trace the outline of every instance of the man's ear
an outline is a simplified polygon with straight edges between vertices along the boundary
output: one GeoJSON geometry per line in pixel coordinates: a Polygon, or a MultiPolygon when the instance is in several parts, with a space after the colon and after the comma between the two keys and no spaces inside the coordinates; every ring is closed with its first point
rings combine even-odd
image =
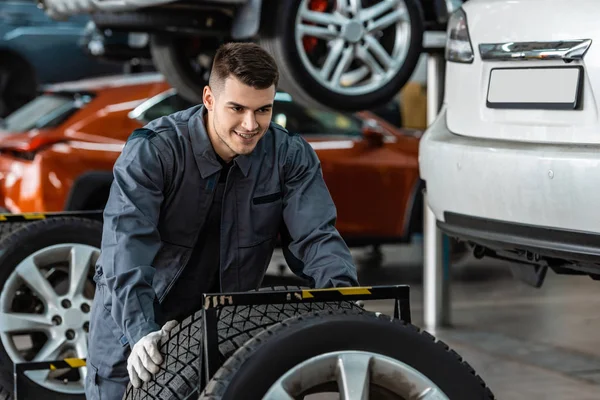
{"type": "Polygon", "coordinates": [[[215,101],[214,96],[211,89],[208,85],[206,85],[203,90],[203,103],[207,109],[207,110],[211,111],[213,110],[215,101]]]}

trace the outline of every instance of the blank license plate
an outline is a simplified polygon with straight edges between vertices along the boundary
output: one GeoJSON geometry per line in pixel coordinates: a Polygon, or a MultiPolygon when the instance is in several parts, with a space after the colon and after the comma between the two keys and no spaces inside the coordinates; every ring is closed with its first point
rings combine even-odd
{"type": "Polygon", "coordinates": [[[583,67],[577,66],[575,67],[551,68],[497,68],[491,70],[487,99],[487,106],[491,108],[512,109],[533,109],[566,110],[578,109],[581,103],[583,67]]]}

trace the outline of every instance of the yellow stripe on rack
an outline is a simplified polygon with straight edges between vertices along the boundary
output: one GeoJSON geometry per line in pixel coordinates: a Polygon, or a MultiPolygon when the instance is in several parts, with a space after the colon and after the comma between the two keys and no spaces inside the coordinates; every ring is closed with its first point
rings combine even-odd
{"type": "Polygon", "coordinates": [[[343,295],[350,295],[371,294],[371,287],[345,287],[341,288],[334,288],[318,289],[302,290],[302,299],[309,298],[313,298],[315,297],[313,293],[324,292],[337,292],[343,295]]]}
{"type": "Polygon", "coordinates": [[[84,359],[76,358],[67,358],[63,360],[73,368],[76,368],[86,366],[86,362],[84,359]]]}
{"type": "Polygon", "coordinates": [[[34,213],[25,213],[21,215],[27,220],[38,219],[45,219],[45,215],[44,214],[34,213]]]}

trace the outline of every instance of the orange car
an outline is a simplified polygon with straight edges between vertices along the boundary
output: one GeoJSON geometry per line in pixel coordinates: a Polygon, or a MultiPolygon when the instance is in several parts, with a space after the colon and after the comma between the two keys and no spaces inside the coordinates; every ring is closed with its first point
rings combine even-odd
{"type": "MultiPolygon", "coordinates": [[[[0,126],[0,207],[11,213],[102,210],[107,199],[112,178],[112,167],[126,140],[133,130],[156,118],[193,105],[182,99],[157,73],[86,80],[49,86],[45,93],[6,118],[0,126]]],[[[350,246],[408,241],[412,234],[421,230],[422,204],[418,171],[418,145],[420,132],[398,129],[369,112],[350,114],[306,108],[297,104],[285,93],[277,93],[272,119],[289,130],[301,133],[315,149],[321,161],[324,177],[338,210],[337,228],[350,246]]]]}

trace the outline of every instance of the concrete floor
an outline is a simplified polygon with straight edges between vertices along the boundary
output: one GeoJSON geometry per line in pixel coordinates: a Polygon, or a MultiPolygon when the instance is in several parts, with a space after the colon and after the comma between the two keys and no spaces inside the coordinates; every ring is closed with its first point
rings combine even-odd
{"type": "MultiPolygon", "coordinates": [[[[517,399],[572,400],[600,399],[600,299],[600,283],[586,277],[557,275],[549,271],[544,285],[539,290],[513,280],[504,262],[484,260],[467,260],[467,262],[452,269],[451,302],[451,326],[442,328],[432,333],[459,353],[477,372],[489,386],[498,399],[508,400],[517,399]]],[[[359,266],[359,278],[362,285],[410,284],[411,288],[412,318],[415,325],[423,327],[423,305],[421,248],[418,243],[411,246],[384,246],[384,262],[379,268],[371,262],[361,262],[364,256],[362,251],[352,251],[359,266]]],[[[374,301],[366,305],[369,309],[391,314],[393,309],[390,301],[374,301]]],[[[276,253],[273,266],[282,258],[276,253]]]]}

